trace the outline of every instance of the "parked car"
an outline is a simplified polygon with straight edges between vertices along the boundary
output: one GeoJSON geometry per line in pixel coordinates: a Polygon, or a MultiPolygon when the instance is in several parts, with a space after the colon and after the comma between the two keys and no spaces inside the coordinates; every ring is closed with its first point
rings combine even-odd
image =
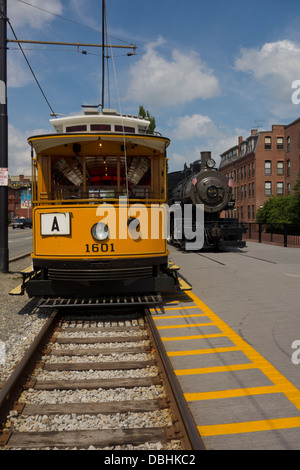
{"type": "Polygon", "coordinates": [[[32,228],[32,219],[28,218],[18,218],[20,219],[16,219],[14,223],[12,225],[13,229],[18,228],[24,229],[26,227],[32,228]]]}

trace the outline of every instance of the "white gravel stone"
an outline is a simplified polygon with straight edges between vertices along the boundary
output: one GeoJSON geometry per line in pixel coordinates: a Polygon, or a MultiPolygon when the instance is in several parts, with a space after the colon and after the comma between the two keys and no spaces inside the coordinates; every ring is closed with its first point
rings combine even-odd
{"type": "Polygon", "coordinates": [[[39,369],[34,376],[39,380],[51,380],[49,381],[58,380],[94,380],[98,379],[119,378],[131,378],[152,377],[157,376],[157,366],[149,366],[151,367],[140,369],[120,370],[96,371],[92,370],[88,371],[44,371],[43,369],[39,369]]]}
{"type": "Polygon", "coordinates": [[[41,404],[46,403],[51,404],[60,403],[80,403],[113,401],[138,400],[155,399],[165,397],[165,391],[160,385],[154,386],[155,385],[148,387],[135,387],[131,389],[125,388],[120,388],[105,390],[100,388],[93,390],[56,390],[52,391],[36,390],[31,389],[27,390],[22,393],[19,401],[25,403],[37,403],[41,404]]]}

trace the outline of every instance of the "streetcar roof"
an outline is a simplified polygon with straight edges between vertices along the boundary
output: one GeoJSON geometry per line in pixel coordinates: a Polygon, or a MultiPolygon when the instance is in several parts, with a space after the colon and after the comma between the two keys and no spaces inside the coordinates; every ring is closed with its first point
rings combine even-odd
{"type": "Polygon", "coordinates": [[[169,139],[163,137],[159,135],[146,134],[150,123],[149,118],[144,118],[136,116],[118,114],[114,109],[104,109],[99,113],[96,107],[84,106],[84,114],[73,116],[66,116],[49,120],[57,133],[29,137],[28,141],[33,146],[37,153],[52,148],[62,145],[76,143],[91,142],[99,140],[109,142],[131,143],[141,145],[156,150],[163,151],[169,144],[169,139]]]}
{"type": "Polygon", "coordinates": [[[129,143],[139,145],[163,152],[170,142],[168,138],[150,135],[120,134],[103,134],[99,133],[89,134],[75,133],[77,134],[49,134],[29,137],[28,141],[33,147],[37,153],[56,147],[67,144],[82,143],[86,143],[98,141],[124,144],[124,141],[127,145],[129,143]]]}

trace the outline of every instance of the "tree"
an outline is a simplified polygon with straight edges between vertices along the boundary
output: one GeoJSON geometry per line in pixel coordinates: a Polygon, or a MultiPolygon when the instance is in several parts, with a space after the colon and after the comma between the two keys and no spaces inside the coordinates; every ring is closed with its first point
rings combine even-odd
{"type": "Polygon", "coordinates": [[[300,172],[295,186],[293,189],[295,193],[285,196],[273,196],[268,199],[263,206],[263,207],[258,210],[256,216],[256,222],[259,222],[267,224],[277,224],[278,226],[284,223],[291,224],[300,224],[300,172]]]}
{"type": "Polygon", "coordinates": [[[146,112],[143,106],[140,106],[139,109],[139,116],[141,116],[143,118],[149,118],[150,122],[150,124],[147,131],[147,134],[153,134],[156,127],[155,118],[156,117],[151,116],[148,110],[146,112]]]}
{"type": "Polygon", "coordinates": [[[299,223],[299,220],[297,212],[297,201],[295,195],[286,195],[288,196],[270,197],[266,202],[263,207],[258,210],[256,217],[256,222],[261,222],[267,224],[273,224],[279,227],[284,223],[292,224],[299,223]]]}
{"type": "Polygon", "coordinates": [[[296,215],[299,221],[300,221],[300,174],[299,172],[295,187],[293,188],[294,190],[294,196],[296,201],[295,204],[295,209],[296,215]]]}

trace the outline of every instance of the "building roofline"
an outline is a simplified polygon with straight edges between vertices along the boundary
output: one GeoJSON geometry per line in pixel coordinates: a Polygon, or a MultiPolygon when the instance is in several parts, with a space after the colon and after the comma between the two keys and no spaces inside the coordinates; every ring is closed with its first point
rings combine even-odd
{"type": "Polygon", "coordinates": [[[284,127],[285,129],[299,122],[300,121],[300,117],[298,118],[292,122],[286,125],[284,125],[284,127]]]}

